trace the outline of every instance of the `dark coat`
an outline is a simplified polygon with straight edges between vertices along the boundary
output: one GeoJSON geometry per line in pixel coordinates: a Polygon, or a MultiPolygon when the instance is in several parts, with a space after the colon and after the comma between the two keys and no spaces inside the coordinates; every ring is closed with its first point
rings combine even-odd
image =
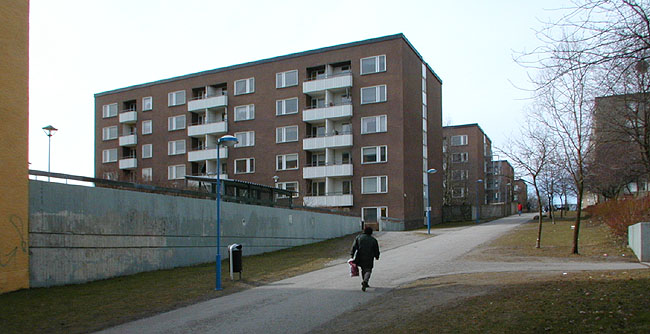
{"type": "Polygon", "coordinates": [[[370,235],[366,234],[361,234],[356,237],[351,249],[351,257],[355,257],[354,256],[356,250],[356,257],[355,263],[360,267],[366,269],[373,269],[374,259],[379,259],[380,253],[378,243],[376,239],[370,235]]]}

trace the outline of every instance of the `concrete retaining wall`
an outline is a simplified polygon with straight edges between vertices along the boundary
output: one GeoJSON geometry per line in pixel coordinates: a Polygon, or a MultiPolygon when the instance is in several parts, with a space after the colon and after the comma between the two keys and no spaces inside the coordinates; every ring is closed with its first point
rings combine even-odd
{"type": "Polygon", "coordinates": [[[641,222],[634,225],[628,226],[628,243],[630,247],[634,252],[641,262],[650,262],[650,222],[641,222]]]}
{"type": "MultiPolygon", "coordinates": [[[[216,252],[216,205],[214,200],[198,199],[122,190],[88,187],[38,181],[30,181],[29,207],[30,279],[31,287],[38,287],[78,283],[147,271],[184,266],[214,261],[216,252]]],[[[227,257],[227,245],[234,243],[242,243],[244,256],[257,254],[320,241],[360,231],[360,218],[356,217],[223,202],[221,213],[221,251],[223,259],[227,257]]]]}

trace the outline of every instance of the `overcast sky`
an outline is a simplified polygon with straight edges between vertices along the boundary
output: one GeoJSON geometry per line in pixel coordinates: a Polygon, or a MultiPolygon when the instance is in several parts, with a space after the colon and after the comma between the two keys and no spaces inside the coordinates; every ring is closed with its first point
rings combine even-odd
{"type": "Polygon", "coordinates": [[[443,125],[478,123],[497,147],[502,145],[522,121],[529,94],[514,86],[525,87],[527,83],[526,71],[513,61],[514,52],[534,49],[538,44],[534,30],[541,28],[541,22],[558,17],[561,13],[557,9],[571,5],[568,0],[525,1],[521,0],[397,1],[317,1],[199,0],[165,1],[143,0],[30,0],[30,117],[29,160],[31,169],[47,170],[47,137],[40,128],[50,124],[60,130],[52,137],[51,171],[94,177],[94,94],[123,87],[256,60],[398,33],[403,33],[442,80],[443,125]]]}

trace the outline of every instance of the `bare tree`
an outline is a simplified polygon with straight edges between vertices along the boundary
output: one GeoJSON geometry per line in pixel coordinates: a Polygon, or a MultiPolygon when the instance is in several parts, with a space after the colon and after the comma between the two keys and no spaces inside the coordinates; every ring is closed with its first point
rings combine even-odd
{"type": "Polygon", "coordinates": [[[543,212],[542,197],[540,193],[540,188],[539,177],[547,164],[552,150],[553,150],[553,144],[548,132],[535,123],[528,122],[525,126],[520,129],[519,135],[507,141],[509,143],[502,149],[497,150],[504,154],[512,163],[514,168],[524,175],[531,179],[526,182],[532,185],[535,191],[535,196],[537,200],[538,218],[538,234],[536,242],[536,248],[541,248],[542,224],[543,212]]]}

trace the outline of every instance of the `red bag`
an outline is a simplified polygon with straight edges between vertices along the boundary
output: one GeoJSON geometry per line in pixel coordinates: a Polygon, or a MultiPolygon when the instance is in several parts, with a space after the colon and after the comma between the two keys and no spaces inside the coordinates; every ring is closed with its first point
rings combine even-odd
{"type": "Polygon", "coordinates": [[[354,259],[350,259],[349,258],[348,263],[350,266],[350,276],[352,277],[359,276],[359,272],[358,267],[354,261],[354,259]]]}

